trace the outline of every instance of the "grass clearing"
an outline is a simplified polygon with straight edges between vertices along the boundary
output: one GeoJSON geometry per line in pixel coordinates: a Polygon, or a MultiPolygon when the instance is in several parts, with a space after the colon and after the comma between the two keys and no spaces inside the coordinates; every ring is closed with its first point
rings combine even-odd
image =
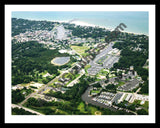
{"type": "Polygon", "coordinates": [[[81,101],[77,108],[80,112],[86,113],[85,108],[85,104],[82,102],[81,101]]]}
{"type": "Polygon", "coordinates": [[[145,102],[142,106],[144,107],[147,112],[148,112],[149,106],[149,101],[145,101],[145,102]]]}
{"type": "Polygon", "coordinates": [[[89,54],[84,52],[86,51],[84,50],[88,50],[90,48],[86,46],[73,46],[72,44],[71,48],[81,55],[89,54]]]}
{"type": "Polygon", "coordinates": [[[92,66],[88,64],[84,67],[86,73],[88,73],[87,70],[92,66]]]}
{"type": "Polygon", "coordinates": [[[100,115],[103,114],[99,111],[96,111],[95,114],[96,115],[100,115]]]}
{"type": "Polygon", "coordinates": [[[119,81],[117,85],[116,84],[117,87],[120,86],[124,85],[126,83],[122,81],[119,81]]]}
{"type": "Polygon", "coordinates": [[[128,95],[129,94],[125,94],[125,95],[122,100],[122,101],[125,100],[128,95]]]}
{"type": "Polygon", "coordinates": [[[100,110],[99,112],[98,109],[96,107],[90,106],[87,105],[86,107],[86,104],[84,102],[80,102],[80,103],[77,108],[80,112],[84,113],[88,113],[88,112],[92,114],[90,115],[94,115],[101,114],[100,110]]]}
{"type": "Polygon", "coordinates": [[[88,111],[90,111],[92,115],[95,115],[95,112],[98,111],[97,108],[90,106],[88,106],[88,111]]]}
{"type": "Polygon", "coordinates": [[[106,76],[108,73],[105,69],[101,69],[99,73],[99,74],[104,75],[106,76]]]}

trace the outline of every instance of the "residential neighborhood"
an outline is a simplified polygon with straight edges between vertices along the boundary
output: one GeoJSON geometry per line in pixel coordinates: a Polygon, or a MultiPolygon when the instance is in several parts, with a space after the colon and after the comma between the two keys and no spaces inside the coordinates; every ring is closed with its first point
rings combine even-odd
{"type": "Polygon", "coordinates": [[[146,88],[148,79],[146,66],[147,66],[149,60],[147,54],[147,47],[145,43],[148,38],[145,36],[138,36],[131,34],[121,33],[117,39],[109,42],[105,42],[106,36],[100,37],[94,37],[90,36],[91,32],[86,33],[89,29],[93,32],[102,33],[110,33],[102,28],[80,27],[72,24],[62,23],[53,23],[53,28],[46,30],[27,30],[12,37],[13,52],[12,61],[12,67],[13,71],[12,78],[12,106],[18,105],[21,108],[25,107],[32,110],[37,111],[45,115],[51,114],[55,115],[86,114],[95,114],[86,108],[89,107],[104,114],[110,111],[115,114],[119,113],[138,115],[140,110],[144,110],[148,115],[149,99],[148,92],[146,88]],[[84,33],[78,35],[76,34],[81,31],[86,31],[85,35],[84,33]],[[143,59],[138,59],[134,56],[139,56],[143,59]],[[132,40],[129,44],[125,42],[132,40]],[[17,94],[21,98],[16,98],[17,94]],[[136,43],[137,39],[140,43],[136,43]],[[21,60],[27,61],[25,63],[21,60]],[[86,110],[83,108],[85,105],[86,110]],[[73,105],[73,108],[69,107],[73,105]],[[42,109],[43,107],[47,109],[42,109]]]}

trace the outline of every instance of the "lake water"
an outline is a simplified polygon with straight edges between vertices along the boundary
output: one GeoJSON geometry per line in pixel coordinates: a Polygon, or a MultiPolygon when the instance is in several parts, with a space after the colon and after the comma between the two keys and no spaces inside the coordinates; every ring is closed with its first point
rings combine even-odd
{"type": "Polygon", "coordinates": [[[37,20],[62,21],[69,21],[75,19],[78,21],[85,22],[89,24],[93,24],[97,26],[103,26],[111,29],[115,29],[120,23],[124,23],[127,27],[124,31],[136,33],[140,33],[147,34],[147,36],[149,32],[148,31],[149,26],[148,25],[149,16],[148,12],[140,11],[48,11],[50,12],[44,11],[19,11],[15,12],[12,12],[12,17],[16,18],[20,18],[27,19],[37,20]]]}

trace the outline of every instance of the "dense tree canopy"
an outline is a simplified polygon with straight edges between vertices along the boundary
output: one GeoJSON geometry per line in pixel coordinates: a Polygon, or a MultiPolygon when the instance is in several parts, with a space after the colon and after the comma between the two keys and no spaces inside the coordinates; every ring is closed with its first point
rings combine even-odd
{"type": "Polygon", "coordinates": [[[51,64],[51,60],[55,57],[60,56],[58,57],[65,56],[70,56],[70,55],[65,53],[61,54],[59,53],[57,49],[56,50],[52,50],[45,48],[44,49],[44,45],[34,41],[28,41],[30,42],[18,43],[12,43],[12,83],[13,85],[23,83],[27,83],[33,80],[36,81],[37,81],[37,79],[41,77],[41,76],[37,74],[45,71],[45,70],[51,74],[59,75],[58,68],[65,68],[63,67],[58,67],[51,64]]]}
{"type": "Polygon", "coordinates": [[[12,108],[12,114],[15,115],[37,115],[34,113],[32,113],[21,108],[15,107],[17,108],[12,108]]]}
{"type": "Polygon", "coordinates": [[[81,79],[80,78],[80,83],[75,84],[72,88],[68,90],[63,94],[60,92],[54,92],[50,91],[47,95],[63,99],[68,100],[75,100],[79,99],[84,92],[87,88],[89,86],[87,81],[83,80],[83,75],[81,79]]]}
{"type": "Polygon", "coordinates": [[[87,38],[91,37],[95,39],[97,38],[104,37],[109,33],[111,32],[105,30],[104,28],[94,27],[87,27],[79,26],[79,25],[75,27],[75,25],[73,24],[66,24],[68,25],[64,27],[67,29],[73,30],[72,31],[72,35],[75,36],[82,38],[87,38]]]}
{"type": "Polygon", "coordinates": [[[130,66],[134,66],[134,70],[137,71],[138,75],[140,75],[142,79],[142,80],[146,81],[143,83],[145,83],[142,87],[141,91],[139,92],[147,94],[148,92],[148,82],[146,82],[148,78],[148,70],[144,68],[143,67],[146,62],[146,61],[148,58],[148,40],[147,42],[145,35],[144,37],[142,36],[140,37],[138,36],[133,38],[137,41],[137,43],[130,41],[116,42],[113,47],[113,48],[117,48],[121,50],[121,56],[119,60],[119,62],[114,64],[113,68],[126,69],[130,67],[130,66]]]}
{"type": "Polygon", "coordinates": [[[12,36],[19,35],[21,33],[23,33],[27,31],[40,30],[47,30],[49,31],[53,29],[51,28],[53,28],[55,24],[60,24],[57,22],[41,21],[36,21],[32,20],[22,19],[12,18],[12,36]]]}

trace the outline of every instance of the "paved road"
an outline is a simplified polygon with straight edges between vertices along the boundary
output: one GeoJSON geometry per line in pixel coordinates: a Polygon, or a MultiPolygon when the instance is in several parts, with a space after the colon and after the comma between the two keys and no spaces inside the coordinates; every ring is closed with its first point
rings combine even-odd
{"type": "Polygon", "coordinates": [[[41,92],[42,91],[47,87],[48,87],[48,84],[49,86],[52,82],[53,84],[53,81],[58,77],[55,78],[49,82],[45,85],[44,85],[36,92],[34,92],[27,96],[24,101],[23,101],[18,105],[22,106],[26,101],[27,103],[27,100],[31,97],[32,97],[36,94],[41,92]]]}
{"type": "MultiPolygon", "coordinates": [[[[26,101],[27,103],[27,100],[31,97],[32,97],[36,94],[41,93],[44,89],[45,91],[45,88],[49,86],[51,84],[57,79],[63,75],[63,73],[61,74],[58,76],[57,76],[45,85],[44,85],[36,92],[34,92],[27,96],[24,101],[23,101],[18,105],[22,106],[26,101]]],[[[68,70],[68,71],[72,69],[75,65],[75,64],[69,69],[68,70]]]]}
{"type": "Polygon", "coordinates": [[[38,112],[28,108],[24,107],[20,105],[12,104],[11,107],[14,108],[18,107],[19,108],[23,108],[23,109],[32,113],[34,113],[38,115],[45,115],[38,112]]]}
{"type": "Polygon", "coordinates": [[[77,77],[77,78],[67,85],[67,87],[71,87],[78,82],[79,78],[83,75],[85,74],[84,68],[83,70],[82,68],[80,76],[77,77]]]}
{"type": "Polygon", "coordinates": [[[25,100],[20,103],[19,106],[22,106],[28,99],[38,93],[36,92],[34,92],[32,93],[25,98],[25,100]]]}

